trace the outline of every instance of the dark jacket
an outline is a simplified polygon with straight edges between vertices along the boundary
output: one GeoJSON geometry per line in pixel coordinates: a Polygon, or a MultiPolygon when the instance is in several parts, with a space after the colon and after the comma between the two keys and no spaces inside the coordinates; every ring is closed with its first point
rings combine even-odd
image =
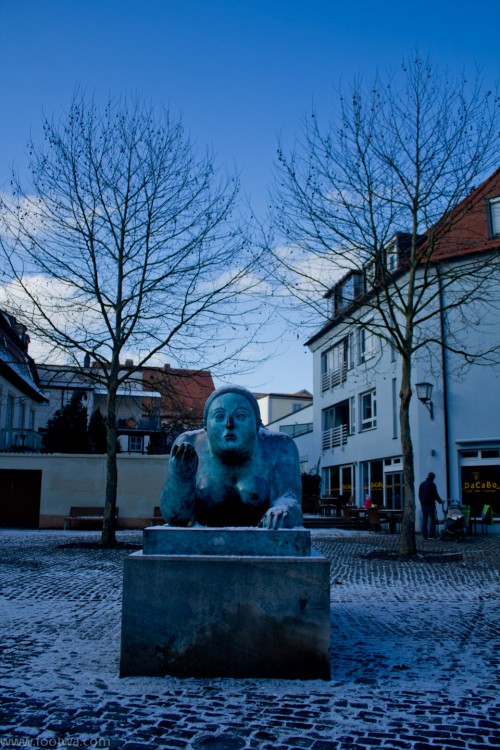
{"type": "Polygon", "coordinates": [[[420,484],[419,491],[419,499],[422,506],[426,507],[430,507],[434,505],[436,500],[441,503],[443,503],[438,493],[437,488],[433,480],[428,478],[420,484]]]}

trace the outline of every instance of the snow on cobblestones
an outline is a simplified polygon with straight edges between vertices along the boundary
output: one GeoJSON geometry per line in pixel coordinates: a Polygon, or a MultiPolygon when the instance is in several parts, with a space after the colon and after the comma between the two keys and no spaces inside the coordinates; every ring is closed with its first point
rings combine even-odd
{"type": "MultiPolygon", "coordinates": [[[[132,550],[70,547],[71,542],[97,541],[96,532],[0,531],[0,731],[6,739],[89,741],[105,740],[109,746],[137,750],[159,748],[284,750],[377,747],[425,750],[425,746],[478,748],[500,744],[498,689],[500,674],[500,537],[475,537],[462,545],[427,542],[425,552],[451,555],[440,562],[407,562],[369,557],[370,551],[397,549],[397,537],[363,532],[320,530],[312,532],[314,546],[331,561],[332,681],[314,681],[148,678],[118,678],[123,560],[132,550]]],[[[140,532],[120,532],[118,540],[140,546],[140,532]]]]}

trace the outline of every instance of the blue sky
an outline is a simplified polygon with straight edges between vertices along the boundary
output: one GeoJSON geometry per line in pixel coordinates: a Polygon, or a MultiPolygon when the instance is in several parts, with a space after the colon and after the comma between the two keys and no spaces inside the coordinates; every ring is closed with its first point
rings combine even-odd
{"type": "MultiPolygon", "coordinates": [[[[0,188],[5,190],[11,163],[22,169],[29,135],[41,140],[40,117],[67,109],[76,85],[85,88],[100,100],[126,92],[141,93],[155,104],[167,104],[175,114],[181,114],[187,131],[202,145],[211,144],[221,162],[239,169],[243,190],[248,194],[257,212],[264,212],[278,135],[290,142],[299,133],[301,119],[313,103],[321,116],[327,117],[336,86],[361,74],[371,78],[376,69],[395,68],[416,45],[438,65],[455,71],[480,65],[488,82],[498,79],[500,68],[500,3],[491,2],[477,6],[462,0],[424,0],[420,3],[303,0],[0,0],[0,188]]],[[[239,381],[246,386],[265,391],[291,391],[312,387],[312,359],[302,346],[303,337],[294,332],[278,348],[281,354],[239,381]]]]}

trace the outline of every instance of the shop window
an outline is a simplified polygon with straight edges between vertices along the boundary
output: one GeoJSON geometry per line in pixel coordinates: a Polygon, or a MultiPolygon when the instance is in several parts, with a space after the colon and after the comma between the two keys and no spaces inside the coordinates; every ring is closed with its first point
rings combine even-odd
{"type": "Polygon", "coordinates": [[[484,505],[490,505],[494,514],[500,515],[500,465],[478,463],[475,465],[461,465],[461,494],[462,503],[471,507],[471,514],[475,516],[480,515],[484,505]]]}
{"type": "Polygon", "coordinates": [[[323,468],[323,490],[325,494],[337,499],[345,504],[349,501],[351,495],[355,493],[354,479],[355,475],[353,466],[350,464],[323,468]]]}
{"type": "Polygon", "coordinates": [[[361,463],[361,474],[363,501],[368,494],[371,497],[373,502],[378,505],[383,505],[383,460],[374,460],[361,463]]]}

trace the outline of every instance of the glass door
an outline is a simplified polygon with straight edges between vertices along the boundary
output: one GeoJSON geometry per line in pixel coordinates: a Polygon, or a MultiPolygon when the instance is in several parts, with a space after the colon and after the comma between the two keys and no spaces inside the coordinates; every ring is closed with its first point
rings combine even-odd
{"type": "Polygon", "coordinates": [[[385,472],[385,491],[384,504],[389,509],[399,510],[402,509],[403,489],[403,474],[400,470],[396,472],[385,472]]]}

